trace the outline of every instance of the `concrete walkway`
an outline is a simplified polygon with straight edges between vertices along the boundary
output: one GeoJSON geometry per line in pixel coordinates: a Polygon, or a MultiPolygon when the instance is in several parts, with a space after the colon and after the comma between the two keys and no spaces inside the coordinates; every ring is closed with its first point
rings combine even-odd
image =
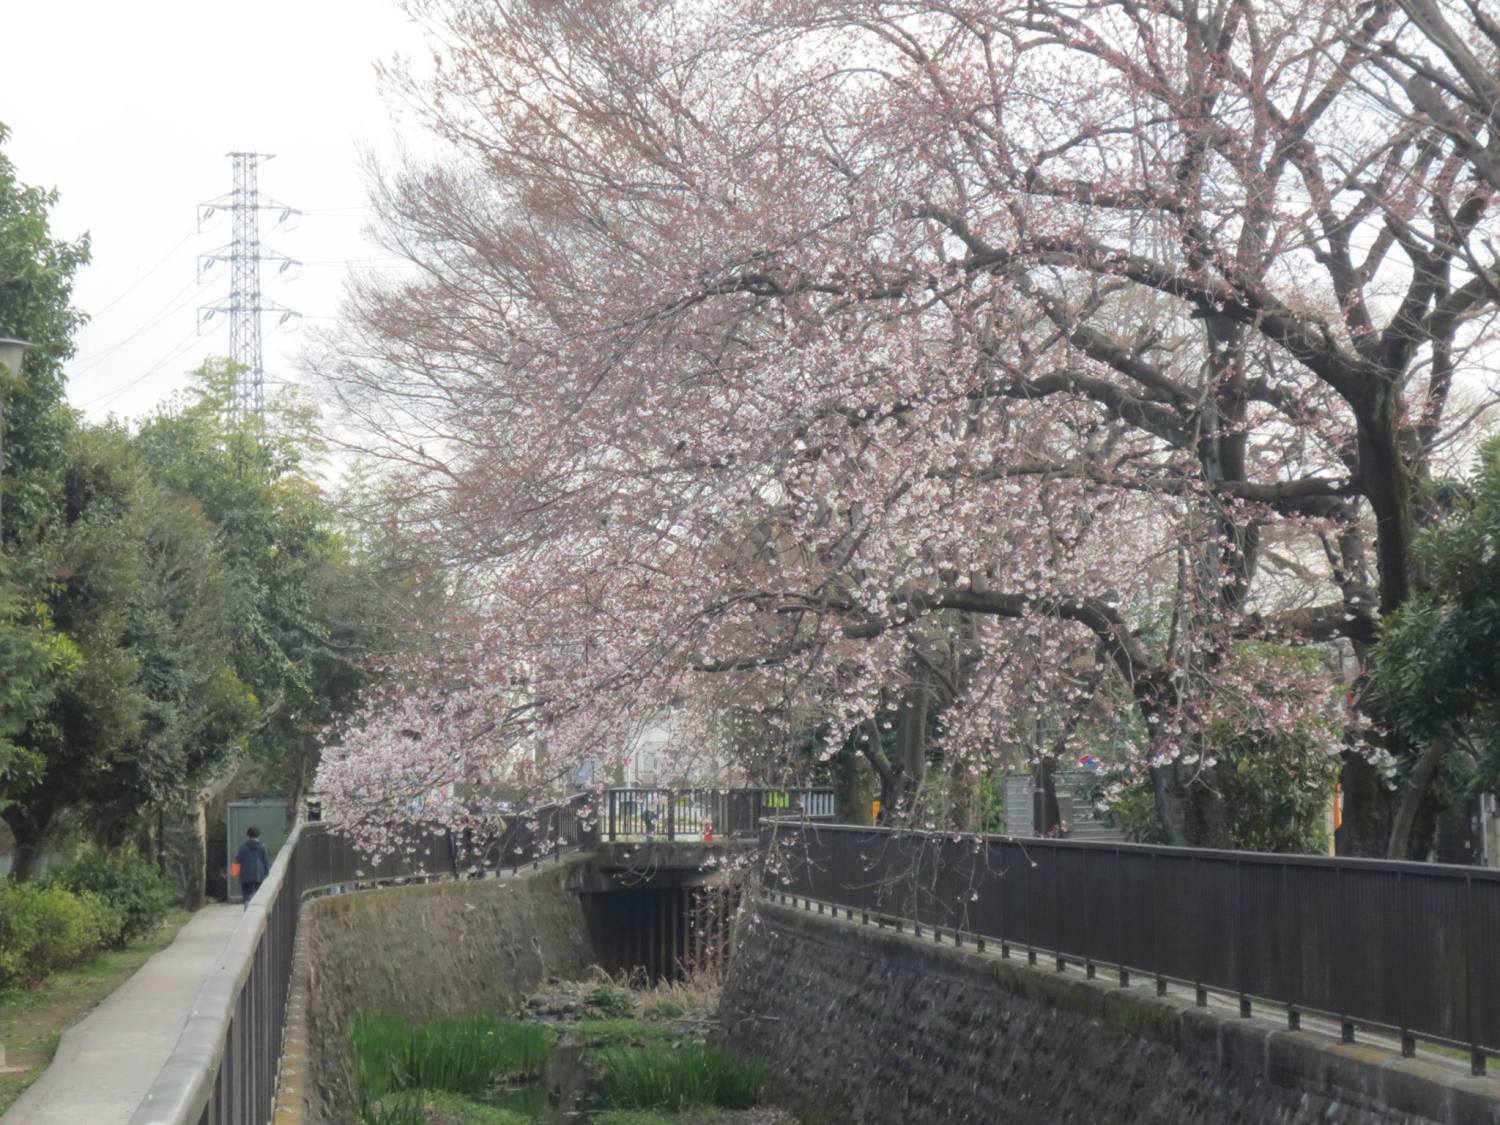
{"type": "Polygon", "coordinates": [[[180,931],[171,945],[150,958],[141,968],[79,1023],[63,1034],[51,1065],[0,1120],[0,1125],[125,1125],[172,1052],[190,1015],[195,997],[207,977],[221,966],[224,947],[243,910],[238,906],[216,906],[202,908],[180,931]]]}

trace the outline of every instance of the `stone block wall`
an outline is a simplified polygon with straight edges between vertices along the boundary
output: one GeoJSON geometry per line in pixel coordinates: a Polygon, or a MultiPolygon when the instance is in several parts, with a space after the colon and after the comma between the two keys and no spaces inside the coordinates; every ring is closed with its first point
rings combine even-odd
{"type": "Polygon", "coordinates": [[[299,1097],[279,1100],[299,1104],[278,1118],[341,1125],[354,1120],[348,1040],[349,1021],[360,1011],[393,1011],[416,1023],[431,1018],[513,1010],[519,1000],[548,976],[579,977],[595,959],[576,888],[588,877],[591,860],[584,855],[510,879],[452,882],[361,892],[314,900],[304,906],[300,927],[295,1003],[289,1014],[289,1053],[296,1035],[299,1097]]]}
{"type": "Polygon", "coordinates": [[[812,1125],[1032,1125],[1139,1123],[1143,1125],[1426,1125],[1433,1122],[1500,1125],[1500,1081],[1468,1078],[1466,1070],[1337,1040],[1158,996],[1148,982],[1126,990],[1111,980],[1088,981],[1078,969],[1062,974],[1026,963],[791,908],[762,903],[741,936],[720,1008],[719,1046],[765,1065],[771,1097],[812,1125]]]}

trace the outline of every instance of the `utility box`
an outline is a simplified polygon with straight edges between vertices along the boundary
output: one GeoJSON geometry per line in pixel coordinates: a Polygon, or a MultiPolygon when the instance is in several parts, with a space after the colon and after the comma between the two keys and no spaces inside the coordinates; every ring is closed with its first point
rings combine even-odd
{"type": "MultiPolygon", "coordinates": [[[[239,848],[246,838],[246,830],[252,826],[257,828],[273,863],[289,832],[287,821],[288,801],[282,798],[254,798],[228,802],[226,815],[227,833],[227,850],[226,865],[232,864],[239,848]]],[[[242,902],[239,881],[230,876],[226,866],[227,887],[230,902],[242,902]]]]}

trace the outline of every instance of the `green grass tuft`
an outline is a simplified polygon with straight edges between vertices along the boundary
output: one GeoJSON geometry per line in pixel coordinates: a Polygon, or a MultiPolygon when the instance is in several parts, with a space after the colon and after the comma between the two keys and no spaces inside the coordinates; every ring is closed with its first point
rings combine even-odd
{"type": "Polygon", "coordinates": [[[628,992],[605,985],[600,985],[589,992],[584,999],[585,1004],[607,1016],[627,1016],[631,1011],[634,1004],[628,992]]]}
{"type": "Polygon", "coordinates": [[[580,1020],[568,1025],[568,1031],[586,1046],[593,1047],[668,1041],[679,1035],[674,1028],[660,1024],[647,1024],[629,1019],[609,1019],[605,1020],[580,1020]]]}
{"type": "Polygon", "coordinates": [[[760,1066],[744,1064],[721,1052],[710,1050],[694,1043],[676,1047],[663,1045],[624,1049],[617,1048],[598,1051],[595,1056],[603,1071],[608,1102],[618,1108],[676,1111],[695,1106],[715,1105],[736,1110],[753,1106],[763,1078],[760,1066]]]}
{"type": "Polygon", "coordinates": [[[391,1093],[412,1089],[474,1095],[488,1090],[496,1080],[538,1075],[551,1048],[555,1034],[548,1028],[489,1016],[435,1020],[414,1028],[397,1016],[367,1013],[355,1017],[350,1032],[357,1088],[362,1106],[372,1106],[391,1093]]]}
{"type": "Polygon", "coordinates": [[[427,1109],[441,1111],[452,1125],[530,1125],[536,1119],[532,1114],[519,1112],[513,1109],[480,1103],[458,1095],[441,1091],[422,1091],[427,1109]]]}

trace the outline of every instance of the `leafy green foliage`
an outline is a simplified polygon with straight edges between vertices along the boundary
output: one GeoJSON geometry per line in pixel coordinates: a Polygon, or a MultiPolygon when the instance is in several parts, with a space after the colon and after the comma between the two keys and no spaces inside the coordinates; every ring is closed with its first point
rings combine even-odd
{"type": "Polygon", "coordinates": [[[16,742],[43,766],[26,777],[13,774],[1,790],[12,803],[2,812],[20,841],[36,841],[62,809],[87,806],[100,844],[119,845],[140,810],[171,799],[195,785],[234,755],[257,717],[252,695],[234,673],[229,591],[214,530],[200,514],[158,486],[135,455],[127,434],[115,427],[80,429],[70,439],[60,522],[40,548],[52,574],[46,590],[49,620],[75,658],[53,678],[47,708],[28,724],[16,742]]]}
{"type": "Polygon", "coordinates": [[[156,928],[165,919],[174,898],[173,892],[162,879],[155,865],[145,858],[126,849],[110,854],[95,850],[87,854],[65,869],[49,878],[48,883],[71,891],[92,893],[107,902],[118,915],[118,925],[107,937],[108,942],[118,948],[156,928]]]}
{"type": "Polygon", "coordinates": [[[389,643],[388,580],[380,578],[377,562],[339,531],[334,512],[315,481],[315,460],[321,447],[310,413],[293,399],[274,398],[265,417],[236,418],[229,408],[237,369],[227,362],[210,362],[196,373],[193,391],[152,415],[135,438],[135,447],[160,485],[190,501],[219,535],[221,563],[229,584],[226,613],[235,624],[232,662],[238,676],[253,690],[261,712],[249,748],[284,791],[295,793],[315,765],[306,730],[330,721],[350,705],[366,682],[366,657],[389,643]]]}
{"type": "MultiPolygon", "coordinates": [[[[61,481],[67,437],[72,428],[72,416],[65,406],[63,364],[73,353],[73,335],[85,318],[71,303],[73,279],[78,269],[89,260],[88,239],[66,242],[51,235],[49,212],[57,201],[56,193],[21,184],[10,160],[0,152],[0,337],[20,338],[31,343],[19,378],[0,377],[5,472],[0,475],[0,551],[11,553],[36,541],[50,520],[61,481]]],[[[0,145],[8,139],[8,130],[0,124],[0,145]]]]}
{"type": "Polygon", "coordinates": [[[76,668],[79,653],[69,638],[53,629],[47,604],[33,598],[28,604],[23,584],[11,580],[12,566],[0,555],[0,810],[5,806],[7,792],[18,792],[36,781],[46,766],[43,757],[34,749],[16,741],[31,723],[41,717],[54,697],[59,679],[76,668]]]}
{"type": "MultiPolygon", "coordinates": [[[[21,184],[9,159],[0,152],[0,337],[17,337],[33,343],[18,376],[0,372],[0,572],[0,809],[6,804],[7,794],[40,771],[45,759],[18,738],[54,697],[56,678],[71,667],[73,654],[51,626],[45,599],[47,568],[35,549],[60,488],[65,437],[71,423],[63,399],[63,362],[73,353],[72,336],[83,317],[69,303],[74,274],[89,258],[86,238],[70,244],[52,237],[48,213],[57,200],[55,194],[21,184]]],[[[0,145],[9,133],[0,123],[0,145]]]]}
{"type": "Polygon", "coordinates": [[[694,1043],[678,1046],[655,1046],[600,1051],[594,1056],[603,1071],[608,1103],[621,1109],[654,1109],[672,1111],[698,1106],[715,1105],[736,1110],[753,1106],[764,1077],[760,1066],[742,1063],[721,1052],[711,1050],[694,1043]]]}
{"type": "Polygon", "coordinates": [[[584,1004],[593,1009],[608,1016],[625,1016],[631,1012],[633,1005],[629,992],[605,985],[601,985],[591,990],[584,998],[584,1004]]]}
{"type": "Polygon", "coordinates": [[[312,410],[281,399],[261,418],[238,418],[228,407],[237,369],[226,361],[205,365],[193,390],[131,432],[121,424],[86,425],[64,403],[63,366],[83,315],[71,306],[72,275],[88,258],[87,241],[57,241],[48,228],[55,195],[20,184],[9,161],[0,153],[0,334],[32,341],[20,376],[0,384],[4,460],[0,480],[0,809],[18,844],[13,878],[26,879],[49,831],[69,812],[81,813],[98,845],[115,848],[159,810],[192,800],[249,758],[265,766],[260,785],[296,795],[315,764],[315,730],[341,713],[365,682],[366,658],[381,641],[383,587],[368,556],[339,532],[334,510],[317,486],[313,462],[321,449],[312,410]]]}
{"type": "MultiPolygon", "coordinates": [[[[1301,711],[1295,684],[1327,681],[1326,697],[1331,700],[1336,689],[1317,651],[1262,643],[1243,643],[1235,647],[1236,676],[1217,690],[1212,711],[1202,737],[1199,782],[1222,796],[1224,846],[1245,850],[1285,853],[1322,854],[1327,848],[1327,817],[1339,768],[1340,729],[1327,710],[1301,711]],[[1291,713],[1291,720],[1266,721],[1277,709],[1291,713]]],[[[1099,787],[1107,796],[1109,818],[1135,843],[1162,844],[1167,842],[1155,802],[1152,778],[1115,771],[1100,776],[1099,787]]]]}
{"type": "Polygon", "coordinates": [[[1500,438],[1483,447],[1478,471],[1465,489],[1449,489],[1451,506],[1445,520],[1422,537],[1417,549],[1427,587],[1383,620],[1370,687],[1384,718],[1417,744],[1463,750],[1471,765],[1462,787],[1500,787],[1500,438]]]}
{"type": "Polygon", "coordinates": [[[55,970],[78,964],[103,947],[120,924],[120,913],[102,898],[87,892],[76,894],[61,887],[36,884],[13,884],[0,880],[0,988],[37,984],[55,970]]]}

